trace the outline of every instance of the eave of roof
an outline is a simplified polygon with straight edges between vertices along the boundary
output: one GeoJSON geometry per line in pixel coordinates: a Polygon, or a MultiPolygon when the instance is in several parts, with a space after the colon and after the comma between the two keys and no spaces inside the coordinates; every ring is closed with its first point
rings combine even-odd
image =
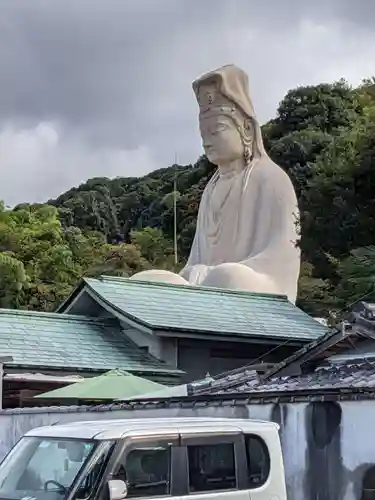
{"type": "Polygon", "coordinates": [[[86,285],[85,278],[81,278],[78,283],[77,285],[68,297],[58,306],[54,312],[58,314],[63,313],[64,313],[74,300],[79,294],[86,285]]]}
{"type": "Polygon", "coordinates": [[[23,310],[14,310],[0,309],[0,353],[12,356],[13,361],[4,363],[5,369],[10,370],[20,369],[35,371],[74,372],[103,373],[117,367],[125,369],[131,373],[149,375],[166,375],[170,377],[180,377],[184,372],[171,367],[139,349],[123,332],[120,325],[115,319],[97,318],[78,315],[73,315],[23,310]]]}

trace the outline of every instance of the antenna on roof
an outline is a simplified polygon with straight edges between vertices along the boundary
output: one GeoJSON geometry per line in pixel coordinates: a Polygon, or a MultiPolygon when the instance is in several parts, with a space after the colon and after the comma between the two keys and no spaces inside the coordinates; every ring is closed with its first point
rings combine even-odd
{"type": "Polygon", "coordinates": [[[174,171],[173,193],[174,220],[174,258],[176,266],[178,262],[177,243],[177,209],[176,205],[177,199],[176,201],[177,193],[177,155],[175,152],[174,171]]]}

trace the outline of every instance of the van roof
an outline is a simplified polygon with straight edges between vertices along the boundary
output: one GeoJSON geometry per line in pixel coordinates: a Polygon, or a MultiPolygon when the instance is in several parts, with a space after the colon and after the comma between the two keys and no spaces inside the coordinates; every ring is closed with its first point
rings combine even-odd
{"type": "Polygon", "coordinates": [[[196,432],[230,432],[235,430],[250,433],[263,431],[267,428],[276,430],[280,427],[275,423],[257,420],[220,418],[151,418],[129,419],[120,419],[89,421],[80,421],[57,425],[52,425],[33,429],[26,433],[26,436],[63,438],[92,439],[104,440],[107,439],[117,439],[127,435],[142,434],[146,432],[149,435],[170,435],[179,433],[196,432]]]}

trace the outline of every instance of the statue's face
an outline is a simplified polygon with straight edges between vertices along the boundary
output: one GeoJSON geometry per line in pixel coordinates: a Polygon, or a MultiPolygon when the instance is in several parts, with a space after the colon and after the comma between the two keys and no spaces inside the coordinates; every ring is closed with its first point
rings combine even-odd
{"type": "Polygon", "coordinates": [[[200,117],[200,130],[202,138],[203,147],[207,157],[214,165],[225,165],[244,157],[244,145],[239,131],[234,121],[229,117],[225,115],[214,115],[200,117]]]}

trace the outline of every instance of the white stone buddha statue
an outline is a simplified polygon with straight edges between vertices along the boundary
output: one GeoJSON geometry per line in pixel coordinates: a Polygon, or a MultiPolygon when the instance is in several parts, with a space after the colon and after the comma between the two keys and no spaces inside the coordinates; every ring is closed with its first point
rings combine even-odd
{"type": "Polygon", "coordinates": [[[295,303],[300,266],[300,251],[296,245],[298,237],[298,211],[296,195],[288,175],[270,159],[264,148],[260,128],[249,96],[247,75],[240,69],[231,64],[208,73],[192,84],[200,108],[199,121],[204,150],[210,161],[218,167],[205,189],[200,203],[195,236],[188,261],[180,275],[167,271],[157,270],[145,271],[134,275],[131,279],[166,282],[177,284],[207,286],[262,293],[286,294],[291,302],[295,303]]]}

